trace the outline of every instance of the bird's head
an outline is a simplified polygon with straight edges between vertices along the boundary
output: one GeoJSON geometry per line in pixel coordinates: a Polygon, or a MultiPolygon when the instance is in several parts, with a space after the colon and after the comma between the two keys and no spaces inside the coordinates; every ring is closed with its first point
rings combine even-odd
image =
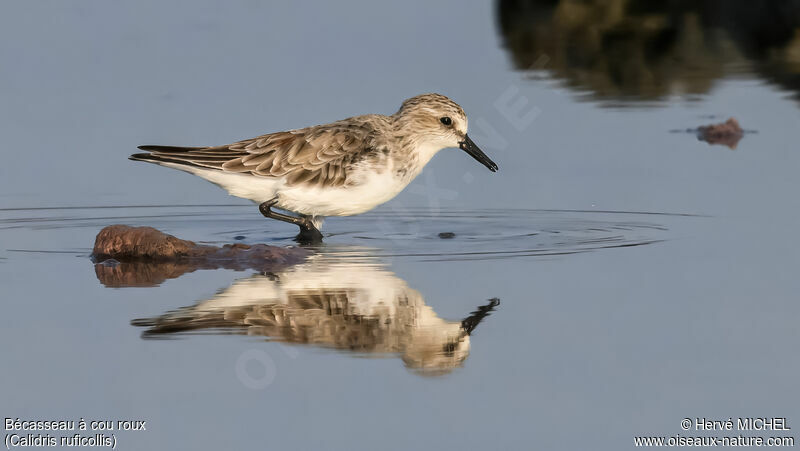
{"type": "Polygon", "coordinates": [[[401,127],[400,133],[410,140],[416,143],[419,149],[430,154],[427,159],[443,148],[460,148],[493,172],[497,171],[498,167],[467,135],[468,121],[466,114],[460,106],[444,95],[431,93],[420,95],[405,100],[395,115],[401,127]]]}

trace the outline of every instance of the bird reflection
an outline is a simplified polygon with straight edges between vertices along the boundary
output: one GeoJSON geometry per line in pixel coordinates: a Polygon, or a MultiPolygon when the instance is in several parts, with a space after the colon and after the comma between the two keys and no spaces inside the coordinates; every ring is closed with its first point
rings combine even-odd
{"type": "MultiPolygon", "coordinates": [[[[142,338],[155,338],[191,333],[233,333],[265,337],[271,341],[310,345],[344,351],[364,356],[399,356],[407,368],[422,375],[445,374],[462,365],[470,352],[470,336],[478,325],[499,303],[499,299],[491,299],[462,320],[450,321],[439,317],[419,292],[409,287],[407,283],[375,261],[354,262],[318,253],[302,264],[276,272],[259,274],[236,280],[230,287],[195,305],[168,312],[158,317],[133,320],[132,325],[146,327],[142,338]]],[[[154,267],[149,273],[158,272],[154,267]]]]}

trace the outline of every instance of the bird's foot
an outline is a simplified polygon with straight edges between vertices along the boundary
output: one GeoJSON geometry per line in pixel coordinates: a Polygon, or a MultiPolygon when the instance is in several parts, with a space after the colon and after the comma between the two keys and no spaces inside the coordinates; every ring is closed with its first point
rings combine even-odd
{"type": "Polygon", "coordinates": [[[259,209],[263,216],[268,218],[275,219],[297,225],[300,229],[300,233],[295,237],[295,241],[301,244],[318,244],[322,242],[323,235],[312,222],[308,217],[297,217],[275,212],[271,208],[278,201],[274,199],[266,202],[259,205],[259,209]]]}
{"type": "Polygon", "coordinates": [[[307,221],[307,224],[304,225],[298,224],[300,228],[300,232],[298,234],[295,238],[295,241],[303,245],[313,245],[322,243],[323,236],[321,232],[310,222],[312,221],[307,221]]]}

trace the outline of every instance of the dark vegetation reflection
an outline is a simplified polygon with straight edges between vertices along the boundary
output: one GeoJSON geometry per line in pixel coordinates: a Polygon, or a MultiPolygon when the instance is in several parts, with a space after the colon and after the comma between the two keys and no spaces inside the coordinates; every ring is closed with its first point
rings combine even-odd
{"type": "Polygon", "coordinates": [[[752,74],[793,93],[795,100],[800,98],[800,0],[758,2],[739,0],[682,0],[655,2],[644,0],[497,0],[498,27],[515,67],[522,70],[542,70],[592,98],[604,100],[657,100],[670,95],[706,94],[718,79],[733,74],[752,74]]]}
{"type": "MultiPolygon", "coordinates": [[[[192,334],[239,334],[266,338],[270,341],[309,345],[339,350],[361,356],[400,357],[408,369],[423,375],[445,374],[462,365],[470,353],[470,337],[480,322],[499,305],[499,299],[491,299],[461,320],[452,321],[440,318],[419,292],[409,287],[407,283],[375,261],[349,261],[318,253],[302,264],[239,279],[210,298],[156,317],[132,320],[133,325],[147,328],[142,335],[146,339],[175,337],[192,334]]],[[[101,268],[97,272],[98,278],[107,286],[142,285],[178,276],[179,268],[173,264],[139,262],[134,265],[118,265],[112,273],[101,268]]]]}

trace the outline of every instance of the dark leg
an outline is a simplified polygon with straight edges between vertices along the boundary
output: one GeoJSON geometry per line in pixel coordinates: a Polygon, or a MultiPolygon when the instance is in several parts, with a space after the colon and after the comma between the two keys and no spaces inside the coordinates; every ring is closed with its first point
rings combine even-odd
{"type": "Polygon", "coordinates": [[[275,212],[270,209],[277,202],[276,198],[259,205],[259,209],[263,216],[297,225],[300,229],[300,233],[297,235],[296,240],[304,244],[321,242],[323,237],[321,233],[307,217],[297,217],[275,212]]]}

